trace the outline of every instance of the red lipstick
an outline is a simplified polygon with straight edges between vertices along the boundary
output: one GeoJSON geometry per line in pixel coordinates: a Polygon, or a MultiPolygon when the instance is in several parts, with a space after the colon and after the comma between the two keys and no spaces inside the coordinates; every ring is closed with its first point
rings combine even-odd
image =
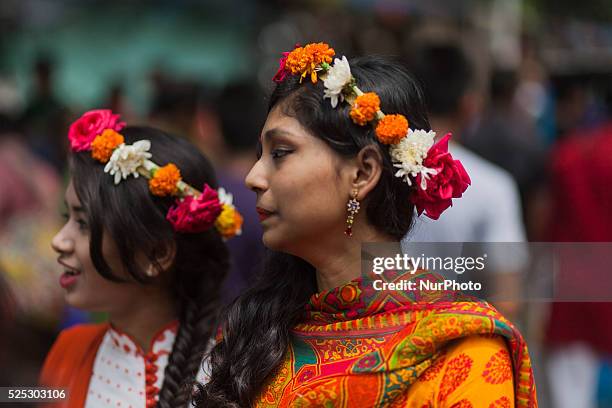
{"type": "Polygon", "coordinates": [[[256,210],[259,216],[260,223],[261,222],[270,217],[273,213],[269,211],[259,207],[256,207],[256,210]]]}

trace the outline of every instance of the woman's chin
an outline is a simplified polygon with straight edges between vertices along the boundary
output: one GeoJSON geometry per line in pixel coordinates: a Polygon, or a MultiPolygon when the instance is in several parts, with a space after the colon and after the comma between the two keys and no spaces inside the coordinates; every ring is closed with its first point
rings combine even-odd
{"type": "Polygon", "coordinates": [[[83,311],[92,312],[96,311],[92,304],[91,299],[78,291],[73,291],[65,293],[64,298],[65,302],[71,307],[83,311]]]}
{"type": "Polygon", "coordinates": [[[265,246],[269,249],[271,250],[278,251],[280,246],[279,237],[275,235],[273,231],[266,230],[262,235],[262,241],[265,246]]]}
{"type": "Polygon", "coordinates": [[[269,249],[274,251],[285,252],[288,246],[288,234],[284,233],[277,228],[265,228],[262,237],[262,241],[265,246],[269,249]]]}

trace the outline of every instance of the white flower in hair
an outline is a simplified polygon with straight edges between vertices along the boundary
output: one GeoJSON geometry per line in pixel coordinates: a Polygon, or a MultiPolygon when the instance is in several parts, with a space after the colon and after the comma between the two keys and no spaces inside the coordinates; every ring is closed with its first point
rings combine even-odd
{"type": "Polygon", "coordinates": [[[406,136],[398,143],[391,146],[390,151],[391,157],[395,167],[400,169],[395,174],[396,177],[401,177],[410,185],[412,185],[411,177],[415,177],[419,174],[422,174],[421,183],[421,189],[426,190],[426,181],[430,175],[435,175],[437,170],[428,168],[423,165],[423,161],[426,157],[429,150],[434,145],[435,132],[431,131],[409,129],[406,136]]]}
{"type": "Polygon", "coordinates": [[[338,100],[343,101],[344,97],[342,93],[344,87],[349,84],[352,78],[349,63],[344,55],[341,59],[336,58],[333,65],[328,70],[323,80],[325,89],[324,92],[324,98],[330,98],[332,107],[334,108],[338,105],[338,100]]]}
{"type": "Polygon", "coordinates": [[[149,153],[150,145],[150,140],[140,140],[131,145],[127,145],[123,144],[115,149],[109,161],[105,166],[104,171],[114,177],[114,183],[117,184],[123,179],[125,179],[132,174],[136,179],[139,175],[138,169],[144,167],[147,160],[153,156],[149,153]]]}
{"type": "Polygon", "coordinates": [[[220,203],[224,204],[233,205],[233,195],[225,190],[225,189],[221,187],[217,190],[219,201],[220,203]]]}

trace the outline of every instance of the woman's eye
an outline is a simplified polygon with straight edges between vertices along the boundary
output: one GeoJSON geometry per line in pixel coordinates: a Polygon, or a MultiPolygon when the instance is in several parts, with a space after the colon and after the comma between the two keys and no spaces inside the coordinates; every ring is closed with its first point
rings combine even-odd
{"type": "Polygon", "coordinates": [[[68,221],[69,217],[68,213],[67,212],[63,212],[60,214],[62,218],[66,223],[68,221]]]}
{"type": "Polygon", "coordinates": [[[76,220],[77,223],[79,227],[79,230],[84,231],[86,231],[88,228],[88,223],[82,220],[76,220]]]}
{"type": "Polygon", "coordinates": [[[271,153],[272,158],[275,159],[281,158],[288,154],[289,154],[293,151],[285,149],[273,149],[271,153]]]}

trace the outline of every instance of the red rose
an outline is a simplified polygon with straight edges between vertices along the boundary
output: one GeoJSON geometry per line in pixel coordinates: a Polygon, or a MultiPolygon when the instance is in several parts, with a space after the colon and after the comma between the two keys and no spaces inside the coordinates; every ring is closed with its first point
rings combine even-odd
{"type": "Polygon", "coordinates": [[[288,72],[286,69],[286,63],[288,56],[291,52],[283,52],[282,55],[284,56],[279,59],[279,68],[276,74],[274,75],[273,80],[275,82],[282,82],[285,78],[287,76],[288,72]]]}
{"type": "MultiPolygon", "coordinates": [[[[279,68],[277,72],[273,77],[273,81],[278,83],[283,82],[287,75],[290,74],[290,71],[286,69],[286,62],[288,57],[291,52],[292,51],[287,51],[289,52],[283,52],[282,55],[283,55],[279,60],[279,68]]],[[[295,44],[294,49],[298,48],[301,46],[299,44],[295,44]]]]}
{"type": "Polygon", "coordinates": [[[173,226],[175,231],[183,233],[195,233],[202,232],[213,226],[217,218],[222,211],[222,205],[219,200],[217,192],[205,184],[201,195],[197,197],[187,196],[181,200],[177,200],[176,204],[169,209],[166,218],[173,226]]]}
{"type": "Polygon", "coordinates": [[[448,142],[451,136],[449,133],[431,147],[423,163],[425,167],[436,170],[436,174],[430,176],[427,180],[427,188],[424,190],[420,188],[421,179],[422,175],[418,175],[416,179],[416,192],[412,194],[411,199],[416,206],[419,215],[424,212],[426,216],[435,220],[449,207],[452,206],[452,199],[461,197],[463,193],[471,183],[470,178],[459,160],[454,160],[448,149],[448,142]]]}
{"type": "Polygon", "coordinates": [[[73,151],[77,152],[89,150],[92,142],[99,135],[106,129],[111,129],[115,131],[119,131],[125,126],[125,122],[120,122],[120,118],[118,114],[113,114],[111,110],[102,109],[89,111],[84,114],[70,126],[68,136],[73,151]]]}

